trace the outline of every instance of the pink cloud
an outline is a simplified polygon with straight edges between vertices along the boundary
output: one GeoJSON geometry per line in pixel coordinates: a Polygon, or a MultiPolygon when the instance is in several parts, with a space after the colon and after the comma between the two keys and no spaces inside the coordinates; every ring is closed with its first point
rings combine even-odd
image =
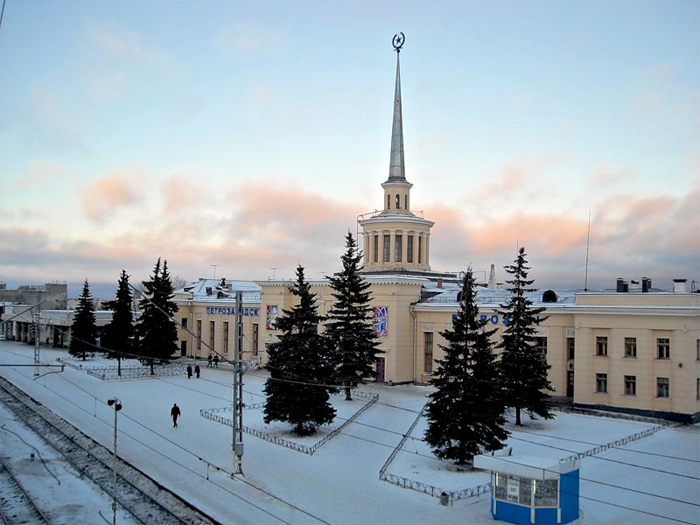
{"type": "Polygon", "coordinates": [[[142,169],[137,167],[126,167],[110,171],[108,175],[95,181],[79,190],[79,194],[82,206],[89,218],[96,222],[102,222],[118,210],[132,206],[141,200],[145,182],[142,169]]]}

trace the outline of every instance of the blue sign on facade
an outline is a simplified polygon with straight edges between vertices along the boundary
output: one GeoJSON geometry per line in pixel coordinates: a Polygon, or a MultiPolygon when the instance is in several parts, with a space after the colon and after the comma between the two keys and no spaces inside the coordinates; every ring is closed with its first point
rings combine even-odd
{"type": "MultiPolygon", "coordinates": [[[[206,307],[206,313],[214,315],[235,315],[236,313],[234,307],[206,307]]],[[[242,308],[242,316],[259,316],[259,308],[242,308]]]]}

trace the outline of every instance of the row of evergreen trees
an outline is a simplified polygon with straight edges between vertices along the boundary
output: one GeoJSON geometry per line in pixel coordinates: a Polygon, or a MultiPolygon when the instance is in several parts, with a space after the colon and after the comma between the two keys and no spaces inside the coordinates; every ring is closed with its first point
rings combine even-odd
{"type": "Polygon", "coordinates": [[[520,248],[517,259],[504,269],[513,277],[508,281],[511,298],[497,311],[507,322],[500,342],[495,343],[491,336],[497,331],[487,329],[488,320],[480,318],[476,297],[476,287],[471,268],[465,274],[460,295],[459,310],[453,321],[452,328],[440,333],[449,344],[441,346],[445,357],[439,361],[432,382],[436,389],[429,397],[426,413],[428,424],[424,437],[438,458],[453,460],[459,464],[469,463],[478,454],[502,449],[509,433],[505,428],[505,409],[515,409],[516,425],[521,425],[521,411],[548,419],[553,417],[548,406],[549,391],[553,390],[547,376],[550,367],[536,344],[536,326],[544,320],[540,315],[546,309],[535,307],[525,293],[535,290],[530,287],[534,281],[527,279],[528,267],[524,248],[520,248]],[[498,358],[495,353],[497,348],[501,350],[498,358]]]}
{"type": "Polygon", "coordinates": [[[118,374],[121,375],[121,359],[127,357],[135,357],[152,368],[150,374],[154,374],[153,366],[158,363],[168,361],[177,350],[177,326],[173,318],[178,309],[176,303],[172,300],[174,290],[167,264],[159,258],[150,279],[142,282],[143,288],[138,305],[141,314],[138,322],[134,324],[134,298],[127,274],[123,269],[119,279],[115,299],[103,303],[102,307],[113,312],[112,320],[99,331],[96,325],[95,304],[86,278],[72,324],[69,354],[85,360],[87,355],[96,351],[104,351],[109,358],[118,359],[118,374]]]}
{"type": "Polygon", "coordinates": [[[264,410],[264,422],[283,421],[293,425],[293,432],[302,435],[313,434],[319,426],[333,421],[337,413],[330,402],[330,395],[344,389],[346,400],[352,400],[351,391],[368,378],[377,377],[374,367],[379,350],[378,338],[373,326],[373,310],[370,304],[369,284],[359,274],[362,257],[351,234],[346,235],[346,250],[342,257],[342,271],[329,279],[334,303],[331,311],[326,317],[318,313],[317,299],[305,277],[304,268],[299,264],[296,273],[296,281],[289,291],[298,298],[298,302],[279,317],[277,327],[280,331],[279,340],[268,348],[268,367],[270,374],[264,389],[267,399],[264,410]],[[318,330],[321,323],[326,328],[322,333],[318,330]]]}

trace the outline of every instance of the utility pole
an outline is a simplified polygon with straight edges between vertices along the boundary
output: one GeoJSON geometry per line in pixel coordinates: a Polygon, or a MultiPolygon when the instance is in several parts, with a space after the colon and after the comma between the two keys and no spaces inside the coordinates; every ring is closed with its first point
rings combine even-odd
{"type": "Polygon", "coordinates": [[[33,311],[34,327],[35,336],[34,345],[34,362],[35,366],[34,375],[35,377],[39,375],[40,355],[40,343],[41,335],[40,331],[41,323],[41,290],[39,290],[39,299],[36,310],[33,311]]]}
{"type": "Polygon", "coordinates": [[[236,332],[234,356],[233,399],[232,423],[233,429],[232,449],[233,457],[233,466],[232,477],[236,474],[243,474],[242,459],[244,449],[243,444],[243,404],[242,400],[243,392],[243,376],[245,369],[242,358],[243,355],[242,350],[243,328],[242,315],[242,291],[236,291],[236,332]]]}

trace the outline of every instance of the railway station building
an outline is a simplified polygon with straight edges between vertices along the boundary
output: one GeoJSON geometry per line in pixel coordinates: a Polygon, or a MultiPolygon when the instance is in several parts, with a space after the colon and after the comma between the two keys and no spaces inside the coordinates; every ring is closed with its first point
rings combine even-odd
{"type": "MultiPolygon", "coordinates": [[[[672,292],[654,288],[648,278],[619,279],[610,290],[596,291],[543,290],[529,294],[535,306],[546,306],[546,319],[538,326],[538,344],[550,365],[549,379],[555,390],[552,394],[579,407],[633,413],[690,422],[700,420],[700,294],[683,279],[674,280],[672,292]]],[[[374,325],[384,353],[376,358],[377,382],[429,384],[438,359],[443,357],[441,332],[449,328],[458,309],[461,273],[437,271],[430,266],[432,247],[430,231],[434,223],[411,209],[411,186],[405,174],[399,53],[397,55],[389,176],[381,185],[384,193],[378,210],[358,219],[358,244],[363,252],[363,276],[371,286],[371,301],[374,312],[374,325]]],[[[204,359],[213,351],[232,360],[236,339],[237,291],[241,298],[241,347],[243,358],[264,365],[267,359],[267,347],[278,339],[276,318],[295,303],[288,280],[271,280],[254,282],[219,279],[203,279],[177,292],[178,318],[188,330],[180,329],[180,354],[204,359]]],[[[497,280],[493,265],[487,282],[480,283],[477,296],[481,315],[497,330],[494,339],[499,341],[505,322],[497,311],[510,295],[497,280]]],[[[334,300],[327,280],[309,281],[321,316],[331,312],[334,300]]]]}

